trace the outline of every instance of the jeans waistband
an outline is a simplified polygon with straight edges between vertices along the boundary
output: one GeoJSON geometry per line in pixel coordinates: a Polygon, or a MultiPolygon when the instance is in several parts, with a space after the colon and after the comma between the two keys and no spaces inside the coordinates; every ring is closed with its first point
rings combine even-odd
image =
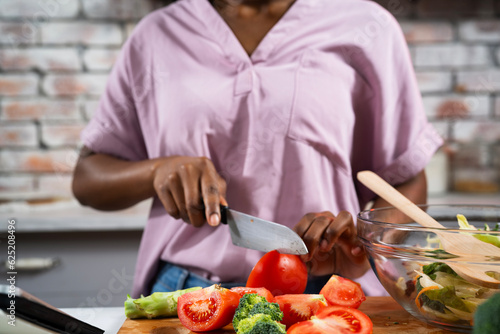
{"type": "Polygon", "coordinates": [[[235,282],[230,283],[220,282],[216,282],[203,277],[192,272],[186,269],[168,262],[161,261],[160,268],[157,276],[152,288],[152,292],[164,292],[173,291],[195,287],[202,287],[202,288],[210,286],[214,284],[221,284],[222,287],[229,288],[239,286],[245,286],[245,283],[235,282]]]}

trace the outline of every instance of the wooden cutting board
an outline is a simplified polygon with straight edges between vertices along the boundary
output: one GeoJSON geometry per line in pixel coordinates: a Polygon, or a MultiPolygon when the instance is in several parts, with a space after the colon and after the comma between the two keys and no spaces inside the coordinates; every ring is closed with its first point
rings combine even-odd
{"type": "MultiPolygon", "coordinates": [[[[416,319],[403,309],[395,300],[390,297],[367,297],[367,300],[363,303],[359,309],[368,315],[371,319],[374,325],[373,334],[409,333],[424,334],[430,333],[435,334],[449,334],[454,332],[442,330],[426,324],[416,319]]],[[[165,319],[147,320],[149,319],[134,320],[126,319],[118,334],[188,334],[193,333],[182,325],[178,318],[165,319]]],[[[235,334],[231,324],[219,330],[210,332],[216,334],[235,334]]]]}

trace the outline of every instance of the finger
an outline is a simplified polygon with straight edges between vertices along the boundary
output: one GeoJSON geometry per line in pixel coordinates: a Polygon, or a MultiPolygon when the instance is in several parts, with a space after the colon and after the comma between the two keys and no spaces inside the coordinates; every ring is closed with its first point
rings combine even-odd
{"type": "Polygon", "coordinates": [[[168,214],[174,218],[176,219],[180,219],[180,212],[170,192],[171,191],[167,189],[160,192],[157,191],[158,196],[168,214]]]}
{"type": "Polygon", "coordinates": [[[154,186],[155,191],[165,209],[169,215],[176,219],[181,218],[179,209],[174,199],[170,189],[172,181],[175,177],[172,175],[171,177],[161,178],[155,179],[154,186]]]}
{"type": "Polygon", "coordinates": [[[305,234],[314,220],[317,216],[317,214],[315,213],[308,213],[302,217],[298,223],[294,226],[293,230],[302,238],[305,234]]]}
{"type": "Polygon", "coordinates": [[[325,231],[324,238],[326,246],[323,250],[326,251],[330,250],[336,243],[340,241],[345,242],[353,246],[356,241],[356,232],[352,216],[349,212],[345,211],[341,211],[335,218],[328,227],[325,231]]]}
{"type": "Polygon", "coordinates": [[[196,227],[199,227],[203,225],[205,221],[203,210],[203,206],[201,201],[200,190],[200,173],[198,169],[192,164],[185,164],[179,167],[179,173],[181,178],[182,186],[184,194],[184,198],[186,213],[191,224],[196,227]]]}
{"type": "Polygon", "coordinates": [[[220,177],[219,178],[219,200],[220,204],[227,207],[229,205],[226,199],[226,196],[227,184],[224,178],[220,177]]]}
{"type": "Polygon", "coordinates": [[[320,245],[324,234],[326,230],[333,220],[333,218],[328,216],[323,215],[319,215],[313,220],[308,229],[303,236],[304,243],[305,243],[309,252],[306,256],[306,261],[310,261],[320,250],[320,245]]]}
{"type": "Polygon", "coordinates": [[[220,224],[220,209],[221,195],[220,178],[214,168],[211,162],[209,160],[204,167],[206,167],[202,174],[201,179],[201,189],[204,203],[205,207],[205,215],[207,218],[207,222],[212,226],[216,226],[220,224]]]}
{"type": "Polygon", "coordinates": [[[186,222],[190,224],[189,216],[187,215],[184,192],[181,180],[177,173],[172,173],[168,175],[168,181],[170,193],[173,200],[179,212],[179,217],[186,222]]]}
{"type": "MultiPolygon", "coordinates": [[[[305,240],[305,236],[307,232],[314,222],[314,220],[321,214],[319,213],[306,213],[294,227],[293,230],[304,240],[305,240]]],[[[313,251],[306,243],[306,246],[308,246],[309,253],[301,256],[302,261],[306,262],[310,261],[313,255],[313,251]]]]}
{"type": "Polygon", "coordinates": [[[328,246],[327,250],[329,250],[335,246],[339,247],[343,253],[353,262],[358,263],[363,262],[365,258],[365,251],[357,237],[356,228],[351,214],[346,211],[341,211],[335,219],[334,223],[328,227],[325,233],[325,237],[328,241],[328,246]]]}

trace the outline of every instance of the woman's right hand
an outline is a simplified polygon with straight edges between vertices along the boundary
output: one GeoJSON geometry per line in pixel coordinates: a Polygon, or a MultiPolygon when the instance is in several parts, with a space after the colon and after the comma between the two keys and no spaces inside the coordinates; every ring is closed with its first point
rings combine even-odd
{"type": "Polygon", "coordinates": [[[217,226],[220,222],[220,204],[227,205],[225,200],[226,190],[226,182],[217,172],[211,160],[205,157],[172,156],[158,159],[153,166],[153,184],[155,191],[166,210],[168,214],[177,219],[182,219],[196,227],[202,226],[206,221],[212,226],[217,226]]]}

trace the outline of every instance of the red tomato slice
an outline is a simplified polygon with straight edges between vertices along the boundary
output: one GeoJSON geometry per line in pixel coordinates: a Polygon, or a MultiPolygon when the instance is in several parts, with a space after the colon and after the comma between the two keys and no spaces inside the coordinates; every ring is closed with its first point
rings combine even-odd
{"type": "Polygon", "coordinates": [[[324,296],[319,294],[286,294],[288,295],[275,296],[274,302],[279,304],[280,308],[284,315],[281,323],[285,324],[287,328],[298,322],[308,320],[321,309],[328,306],[327,302],[324,296]]]}
{"type": "Polygon", "coordinates": [[[329,305],[346,306],[344,307],[358,308],[361,304],[366,298],[360,284],[357,283],[349,279],[341,277],[336,275],[332,275],[332,276],[322,289],[321,288],[320,294],[324,295],[329,304],[329,305]]]}
{"type": "Polygon", "coordinates": [[[239,302],[239,295],[227,289],[220,287],[220,285],[213,285],[206,288],[181,295],[178,299],[178,304],[177,308],[178,316],[182,324],[191,331],[209,331],[221,328],[231,323],[233,317],[239,302]]]}
{"type": "Polygon", "coordinates": [[[246,294],[255,293],[261,296],[265,297],[268,302],[273,302],[274,297],[271,293],[270,291],[265,288],[261,288],[241,287],[234,287],[230,289],[230,290],[239,294],[240,298],[244,295],[246,294]]]}
{"type": "Polygon", "coordinates": [[[300,294],[304,292],[307,284],[307,268],[298,255],[284,254],[280,254],[278,251],[274,250],[265,254],[257,263],[252,270],[246,284],[247,287],[264,287],[270,291],[274,296],[286,294],[300,294]]]}
{"type": "Polygon", "coordinates": [[[330,306],[320,310],[318,313],[309,320],[297,323],[288,329],[287,334],[329,334],[333,333],[346,334],[370,334],[373,330],[373,323],[367,315],[356,309],[339,306],[330,306]]]}

